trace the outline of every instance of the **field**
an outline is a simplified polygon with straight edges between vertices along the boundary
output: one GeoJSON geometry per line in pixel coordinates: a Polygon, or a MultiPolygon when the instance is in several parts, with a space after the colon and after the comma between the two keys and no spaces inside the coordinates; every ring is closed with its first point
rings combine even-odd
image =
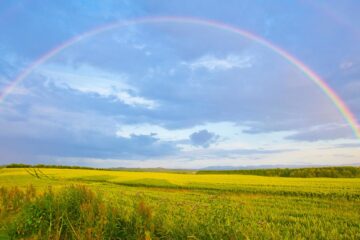
{"type": "Polygon", "coordinates": [[[60,239],[360,239],[360,178],[291,178],[228,174],[206,174],[163,172],[135,172],[75,169],[50,169],[0,168],[1,238],[60,239]]]}

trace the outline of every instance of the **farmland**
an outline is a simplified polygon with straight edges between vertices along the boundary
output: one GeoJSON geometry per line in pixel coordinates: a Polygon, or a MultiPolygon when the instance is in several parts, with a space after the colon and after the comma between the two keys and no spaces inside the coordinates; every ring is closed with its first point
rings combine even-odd
{"type": "Polygon", "coordinates": [[[229,174],[196,174],[192,172],[181,173],[167,172],[139,172],[78,169],[24,168],[1,168],[0,173],[1,235],[4,239],[8,237],[19,238],[30,237],[44,239],[105,239],[261,239],[360,239],[360,178],[290,178],[229,174]]]}

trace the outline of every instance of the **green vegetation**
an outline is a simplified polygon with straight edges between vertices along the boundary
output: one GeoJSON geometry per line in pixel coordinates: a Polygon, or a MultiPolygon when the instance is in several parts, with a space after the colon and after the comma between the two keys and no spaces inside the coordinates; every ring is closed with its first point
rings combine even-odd
{"type": "Polygon", "coordinates": [[[182,169],[177,169],[155,168],[97,168],[80,166],[72,165],[74,166],[60,165],[55,165],[37,164],[33,165],[29,164],[15,163],[14,163],[6,165],[0,166],[0,168],[30,168],[37,169],[42,168],[63,169],[78,169],[95,170],[99,170],[118,171],[122,171],[143,172],[162,172],[183,173],[192,173],[196,172],[194,170],[182,169]]]}
{"type": "Polygon", "coordinates": [[[79,169],[96,170],[105,170],[101,168],[95,168],[78,166],[74,166],[58,165],[52,165],[38,164],[34,165],[28,164],[23,164],[13,163],[4,166],[2,167],[9,168],[48,168],[65,169],[79,169]]]}
{"type": "Polygon", "coordinates": [[[155,172],[135,172],[76,169],[37,169],[35,175],[35,169],[3,168],[0,172],[0,238],[27,239],[360,239],[360,178],[286,178],[243,175],[223,175],[187,174],[155,172]]]}
{"type": "Polygon", "coordinates": [[[54,193],[51,188],[47,189],[44,193],[39,196],[35,197],[34,187],[30,186],[24,190],[20,190],[16,187],[8,189],[2,187],[1,191],[3,216],[18,212],[7,227],[7,232],[11,238],[25,238],[33,236],[38,236],[42,239],[128,239],[145,239],[148,237],[156,235],[155,229],[150,208],[141,200],[137,203],[137,208],[124,209],[111,203],[105,203],[103,199],[88,187],[79,185],[77,186],[71,186],[61,189],[58,193],[54,193]]]}
{"type": "Polygon", "coordinates": [[[225,170],[221,171],[209,170],[203,170],[196,172],[199,174],[235,174],[248,175],[269,176],[286,177],[309,178],[319,177],[334,178],[360,178],[360,167],[348,167],[332,167],[310,168],[294,168],[292,169],[288,168],[266,169],[241,170],[225,170]]]}

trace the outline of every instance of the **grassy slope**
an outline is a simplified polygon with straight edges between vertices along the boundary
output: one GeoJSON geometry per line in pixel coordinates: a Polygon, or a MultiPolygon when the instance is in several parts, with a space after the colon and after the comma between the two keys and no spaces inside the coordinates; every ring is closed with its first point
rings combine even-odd
{"type": "Polygon", "coordinates": [[[0,186],[17,186],[24,187],[31,183],[38,189],[44,189],[51,184],[55,190],[63,186],[80,183],[88,185],[97,192],[102,193],[106,200],[117,203],[122,206],[131,207],[139,196],[147,202],[156,216],[161,216],[169,230],[180,239],[186,237],[184,234],[196,236],[200,238],[217,237],[228,232],[240,237],[276,239],[280,237],[292,239],[296,236],[305,238],[322,239],[354,239],[360,237],[360,179],[347,179],[309,178],[305,179],[234,175],[208,175],[136,172],[57,169],[42,169],[38,173],[40,179],[31,175],[24,169],[0,169],[0,186]]]}

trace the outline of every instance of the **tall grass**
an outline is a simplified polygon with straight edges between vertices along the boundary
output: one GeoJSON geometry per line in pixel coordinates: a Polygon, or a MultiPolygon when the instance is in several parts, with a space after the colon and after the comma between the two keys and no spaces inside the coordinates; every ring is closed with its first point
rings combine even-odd
{"type": "Polygon", "coordinates": [[[151,208],[142,200],[138,202],[131,215],[127,215],[126,212],[108,202],[105,202],[101,196],[97,194],[89,188],[81,185],[66,187],[55,193],[50,187],[38,197],[34,197],[33,190],[31,186],[23,190],[15,187],[10,189],[1,188],[1,210],[4,218],[9,212],[17,216],[7,223],[6,229],[9,236],[13,239],[19,239],[33,237],[40,239],[150,239],[156,235],[156,230],[153,221],[153,214],[151,208]]]}
{"type": "Polygon", "coordinates": [[[24,205],[28,204],[31,200],[35,198],[36,192],[35,188],[31,185],[29,185],[26,189],[25,191],[15,186],[15,187],[10,188],[0,187],[0,216],[4,217],[5,215],[13,213],[19,211],[24,205]]]}

